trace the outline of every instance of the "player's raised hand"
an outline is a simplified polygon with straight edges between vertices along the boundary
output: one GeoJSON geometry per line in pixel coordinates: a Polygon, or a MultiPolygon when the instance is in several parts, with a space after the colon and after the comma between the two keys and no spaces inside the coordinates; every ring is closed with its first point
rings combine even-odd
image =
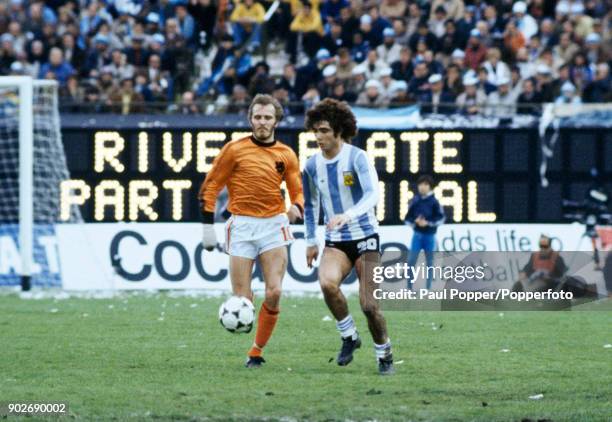
{"type": "Polygon", "coordinates": [[[207,251],[212,251],[217,245],[217,239],[215,230],[213,224],[203,224],[203,228],[202,245],[207,251]]]}
{"type": "Polygon", "coordinates": [[[328,222],[327,227],[329,230],[333,230],[342,228],[343,226],[349,223],[350,219],[350,217],[345,214],[338,214],[331,218],[332,219],[328,222]]]}
{"type": "Polygon", "coordinates": [[[318,258],[319,253],[319,249],[317,245],[312,245],[314,246],[308,246],[306,251],[306,255],[307,263],[308,268],[312,268],[313,264],[318,258]]]}
{"type": "Polygon", "coordinates": [[[292,205],[287,213],[288,218],[290,222],[290,223],[294,223],[299,220],[303,218],[302,214],[300,210],[296,205],[292,205]]]}

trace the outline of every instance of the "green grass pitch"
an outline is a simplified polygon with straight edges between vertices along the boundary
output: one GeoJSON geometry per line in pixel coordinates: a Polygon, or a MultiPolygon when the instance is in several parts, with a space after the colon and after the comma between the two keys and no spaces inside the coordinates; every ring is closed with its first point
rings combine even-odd
{"type": "Polygon", "coordinates": [[[349,301],[364,343],[349,367],[339,367],[332,361],[340,345],[338,333],[321,298],[283,298],[280,320],[264,355],[269,362],[260,370],[248,370],[242,366],[254,334],[232,334],[223,330],[216,317],[221,298],[178,296],[162,294],[126,294],[108,299],[87,299],[81,298],[25,300],[14,294],[0,294],[0,401],[69,402],[70,415],[77,420],[311,420],[516,421],[527,420],[610,421],[612,417],[612,347],[612,315],[608,312],[462,312],[386,312],[398,372],[390,378],[377,375],[372,342],[355,298],[349,301]],[[541,394],[541,400],[529,398],[541,394]]]}

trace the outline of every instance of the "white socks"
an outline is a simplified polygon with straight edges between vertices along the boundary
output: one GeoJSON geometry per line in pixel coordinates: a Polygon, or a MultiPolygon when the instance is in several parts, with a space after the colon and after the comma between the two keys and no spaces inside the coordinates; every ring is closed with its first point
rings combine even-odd
{"type": "Polygon", "coordinates": [[[343,338],[352,337],[356,337],[356,329],[354,321],[350,313],[347,317],[340,321],[337,321],[336,324],[338,330],[343,338]]]}
{"type": "Polygon", "coordinates": [[[378,359],[384,358],[390,354],[391,352],[391,343],[389,339],[388,338],[387,342],[381,345],[377,344],[374,344],[375,352],[377,360],[378,359]]]}

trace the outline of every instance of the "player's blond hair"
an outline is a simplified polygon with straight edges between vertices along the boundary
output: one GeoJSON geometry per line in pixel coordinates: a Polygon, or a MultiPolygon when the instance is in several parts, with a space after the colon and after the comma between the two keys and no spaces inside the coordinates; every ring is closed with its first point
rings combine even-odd
{"type": "Polygon", "coordinates": [[[284,114],[283,109],[279,101],[270,95],[266,94],[257,94],[253,99],[248,110],[248,114],[249,122],[251,118],[254,106],[258,104],[264,106],[269,105],[273,105],[275,110],[275,117],[277,123],[281,121],[284,114]]]}

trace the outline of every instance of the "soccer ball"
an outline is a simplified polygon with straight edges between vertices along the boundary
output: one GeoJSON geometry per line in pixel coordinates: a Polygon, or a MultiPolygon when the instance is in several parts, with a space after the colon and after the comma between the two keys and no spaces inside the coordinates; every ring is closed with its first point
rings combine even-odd
{"type": "Polygon", "coordinates": [[[255,313],[253,304],[249,299],[239,296],[233,296],[220,305],[219,311],[219,320],[222,326],[228,331],[236,333],[246,333],[250,332],[253,326],[255,313]]]}

